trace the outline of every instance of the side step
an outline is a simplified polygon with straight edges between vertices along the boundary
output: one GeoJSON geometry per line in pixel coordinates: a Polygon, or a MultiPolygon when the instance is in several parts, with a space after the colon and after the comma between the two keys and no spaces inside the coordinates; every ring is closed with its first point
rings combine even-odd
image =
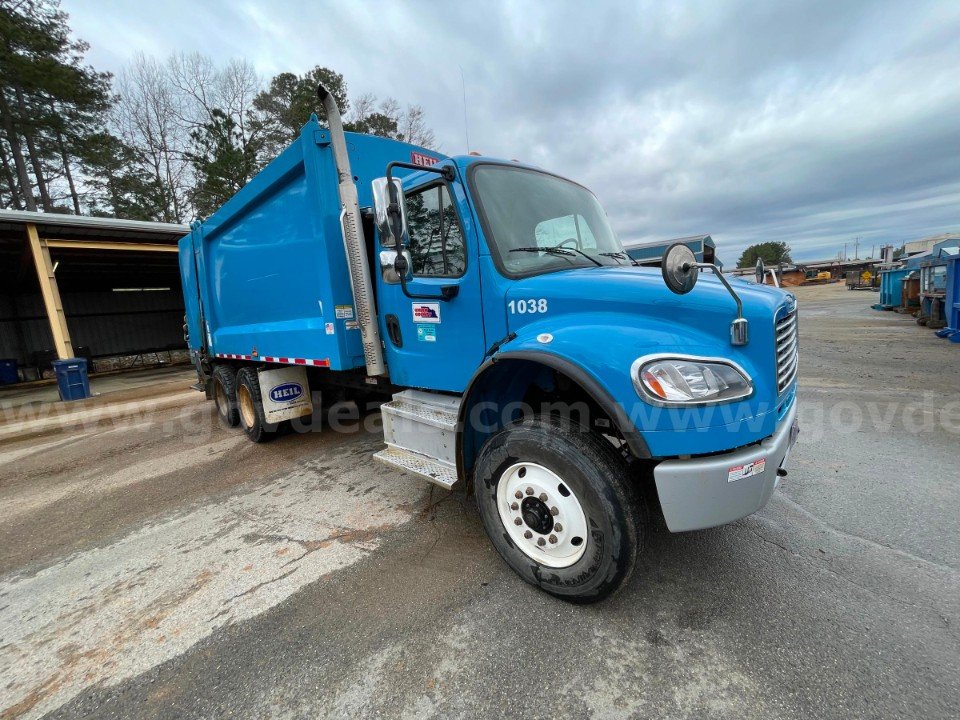
{"type": "Polygon", "coordinates": [[[391,446],[374,454],[374,458],[386,465],[415,474],[445,489],[451,489],[457,480],[456,469],[426,456],[410,451],[391,446]]]}
{"type": "Polygon", "coordinates": [[[387,464],[419,475],[445,488],[449,488],[457,481],[456,466],[456,436],[461,397],[411,390],[395,394],[392,401],[381,406],[384,437],[387,448],[374,456],[379,460],[387,464]]]}

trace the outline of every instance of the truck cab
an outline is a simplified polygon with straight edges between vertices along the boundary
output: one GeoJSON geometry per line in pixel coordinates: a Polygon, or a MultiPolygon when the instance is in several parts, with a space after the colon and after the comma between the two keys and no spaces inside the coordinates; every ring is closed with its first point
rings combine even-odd
{"type": "Polygon", "coordinates": [[[262,334],[265,321],[214,331],[202,315],[226,317],[227,293],[210,293],[264,270],[211,261],[212,246],[201,238],[181,247],[185,293],[198,288],[192,344],[202,382],[228,425],[240,424],[253,440],[268,439],[278,423],[313,410],[302,399],[304,391],[337,386],[381,393],[385,447],[375,458],[449,489],[461,481],[476,496],[480,517],[497,552],[526,581],[576,603],[606,598],[630,576],[653,513],[661,513],[671,532],[694,530],[729,523],[763,507],[778,484],[796,436],[797,314],[795,297],[777,288],[724,278],[711,263],[699,262],[685,245],[665,252],[661,268],[641,267],[626,254],[597,198],[581,184],[518,162],[478,156],[440,157],[419,148],[387,162],[382,174],[360,190],[333,98],[321,91],[329,121],[330,159],[336,167],[340,234],[323,242],[336,249],[324,255],[331,293],[319,301],[324,318],[303,321],[302,339],[321,327],[341,342],[344,352],[317,365],[258,350],[256,341],[296,347],[298,326],[278,308],[274,340],[262,334]],[[224,352],[228,342],[245,343],[253,352],[224,352]],[[284,414],[285,398],[293,395],[298,408],[284,414]],[[327,323],[330,302],[336,306],[334,323],[327,323]]]}

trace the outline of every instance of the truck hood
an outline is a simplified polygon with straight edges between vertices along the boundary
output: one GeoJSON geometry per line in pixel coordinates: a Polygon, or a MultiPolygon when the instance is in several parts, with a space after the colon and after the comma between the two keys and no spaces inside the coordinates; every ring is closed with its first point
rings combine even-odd
{"type": "MultiPolygon", "coordinates": [[[[659,269],[633,266],[577,268],[530,277],[515,282],[507,293],[507,300],[516,301],[547,298],[549,315],[566,312],[621,313],[665,320],[699,330],[729,341],[729,325],[736,316],[736,303],[720,281],[710,272],[701,272],[696,287],[686,295],[676,295],[666,287],[659,269]]],[[[744,316],[752,322],[772,323],[775,313],[788,300],[789,292],[732,278],[731,283],[743,302],[744,316]]],[[[513,330],[543,316],[516,313],[508,314],[508,325],[513,330]]]]}

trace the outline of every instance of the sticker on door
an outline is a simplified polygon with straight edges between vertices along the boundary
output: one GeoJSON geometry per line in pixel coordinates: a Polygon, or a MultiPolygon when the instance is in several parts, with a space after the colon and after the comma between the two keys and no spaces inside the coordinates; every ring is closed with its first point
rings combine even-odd
{"type": "Polygon", "coordinates": [[[413,323],[433,323],[438,324],[441,322],[440,315],[440,307],[439,303],[413,303],[412,307],[413,323]]]}
{"type": "Polygon", "coordinates": [[[417,334],[417,338],[419,342],[436,342],[436,326],[431,324],[418,323],[416,324],[417,334]]]}

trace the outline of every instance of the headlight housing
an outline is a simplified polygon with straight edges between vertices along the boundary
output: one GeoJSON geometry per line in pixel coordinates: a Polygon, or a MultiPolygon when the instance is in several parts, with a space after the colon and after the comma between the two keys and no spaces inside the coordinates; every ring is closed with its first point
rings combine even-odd
{"type": "Polygon", "coordinates": [[[670,406],[710,404],[728,402],[749,397],[753,392],[752,380],[743,368],[731,361],[721,358],[706,358],[687,356],[659,355],[640,358],[633,363],[631,374],[634,385],[641,397],[654,404],[670,406]]]}

